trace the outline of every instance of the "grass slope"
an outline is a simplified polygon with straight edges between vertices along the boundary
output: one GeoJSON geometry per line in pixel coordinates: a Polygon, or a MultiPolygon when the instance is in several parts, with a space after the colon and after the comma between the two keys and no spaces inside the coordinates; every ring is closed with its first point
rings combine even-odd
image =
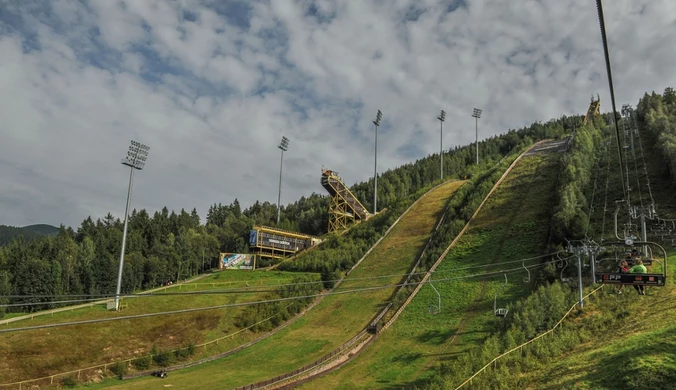
{"type": "MultiPolygon", "coordinates": [[[[0,356],[5,356],[0,362],[0,383],[36,378],[76,369],[147,354],[154,343],[161,349],[182,348],[191,343],[201,343],[231,334],[238,330],[233,321],[244,308],[228,308],[176,315],[154,317],[94,324],[77,325],[51,329],[42,329],[0,334],[0,356]]],[[[148,313],[225,304],[246,301],[265,299],[268,293],[248,293],[242,294],[159,296],[144,298],[132,298],[123,300],[129,307],[119,312],[110,312],[102,305],[62,312],[14,322],[2,328],[10,328],[148,313]]],[[[168,288],[162,292],[197,291],[261,285],[273,285],[290,282],[297,273],[281,272],[264,272],[222,271],[193,283],[168,288]]],[[[235,337],[221,341],[218,346],[209,349],[209,354],[231,349],[256,337],[253,332],[243,332],[235,337]]]]}
{"type": "MultiPolygon", "coordinates": [[[[174,372],[161,384],[179,388],[231,388],[274,377],[309,363],[330,352],[364,328],[380,308],[384,306],[394,292],[393,287],[365,292],[327,296],[318,305],[289,327],[270,337],[234,355],[201,366],[174,372]]],[[[357,288],[395,284],[402,281],[429,238],[449,198],[464,182],[453,181],[442,185],[422,198],[350,275],[336,291],[344,291],[357,288]],[[374,280],[358,280],[362,278],[395,275],[374,280]]],[[[131,381],[106,383],[117,388],[133,389],[156,388],[157,384],[155,378],[141,378],[131,381]]]]}
{"type": "MultiPolygon", "coordinates": [[[[592,341],[581,344],[558,358],[545,360],[537,367],[532,367],[526,377],[528,389],[669,389],[676,389],[676,325],[673,321],[673,315],[676,311],[676,290],[672,285],[664,289],[651,289],[646,296],[639,297],[631,288],[626,289],[625,294],[612,296],[613,288],[605,288],[610,294],[600,299],[588,315],[603,318],[606,310],[605,305],[621,304],[629,315],[629,319],[619,328],[613,331],[596,334],[592,341]]],[[[673,270],[669,275],[673,278],[674,274],[673,270]]]]}
{"type": "MultiPolygon", "coordinates": [[[[428,307],[437,305],[437,295],[430,286],[424,287],[390,329],[381,334],[375,343],[354,360],[336,372],[305,384],[303,389],[322,388],[343,389],[366,388],[392,388],[412,385],[424,381],[438,363],[453,358],[472,346],[482,342],[498,325],[492,313],[494,292],[504,283],[504,277],[500,275],[487,280],[467,279],[459,281],[433,283],[441,295],[441,314],[431,315],[428,307]]],[[[554,187],[561,154],[525,156],[491,197],[460,241],[440,265],[432,280],[442,279],[486,271],[485,269],[457,270],[458,267],[497,263],[541,254],[548,237],[550,210],[554,197],[554,187]]],[[[502,306],[529,293],[531,285],[522,282],[526,272],[509,277],[508,287],[499,294],[498,305],[502,306]]]]}

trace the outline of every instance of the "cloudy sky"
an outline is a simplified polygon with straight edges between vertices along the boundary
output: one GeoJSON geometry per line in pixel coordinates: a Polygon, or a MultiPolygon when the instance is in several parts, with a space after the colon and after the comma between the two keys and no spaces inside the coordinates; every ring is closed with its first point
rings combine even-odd
{"type": "MultiPolygon", "coordinates": [[[[109,211],[122,218],[129,171],[120,163],[132,138],[151,146],[147,167],[136,175],[132,206],[154,211],[166,205],[172,209],[196,207],[203,217],[210,203],[231,203],[236,197],[246,207],[256,200],[276,202],[280,153],[277,145],[282,134],[292,140],[284,162],[283,203],[323,190],[319,183],[322,165],[339,172],[348,184],[366,180],[372,175],[374,130],[371,122],[379,108],[385,116],[379,132],[379,172],[437,152],[439,139],[437,116],[441,108],[447,111],[443,145],[468,144],[473,138],[472,107],[482,108],[481,138],[565,114],[584,114],[591,94],[601,94],[603,112],[609,110],[608,88],[594,0],[447,0],[443,1],[287,0],[253,1],[192,0],[171,1],[141,0],[56,1],[0,0],[0,224],[21,226],[36,223],[78,225],[86,216],[102,217],[109,211]]],[[[672,0],[612,0],[604,3],[618,105],[636,102],[644,92],[676,85],[676,2],[672,0]]]]}

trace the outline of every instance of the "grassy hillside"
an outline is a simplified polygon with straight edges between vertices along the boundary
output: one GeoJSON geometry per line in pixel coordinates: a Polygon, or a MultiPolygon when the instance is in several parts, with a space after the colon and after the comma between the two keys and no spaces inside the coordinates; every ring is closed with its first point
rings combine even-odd
{"type": "MultiPolygon", "coordinates": [[[[212,388],[235,387],[270,378],[312,362],[340,345],[364,328],[378,311],[390,298],[394,290],[393,286],[372,291],[329,296],[295,323],[271,337],[232,356],[201,366],[173,373],[163,384],[184,388],[192,388],[198,382],[201,388],[212,388]]],[[[449,198],[464,183],[455,181],[444,184],[423,197],[388,235],[340,285],[337,291],[347,291],[357,288],[391,285],[402,281],[428,240],[449,198]],[[363,278],[382,277],[377,279],[363,278]]],[[[122,383],[110,382],[105,385],[128,389],[154,388],[155,378],[142,378],[122,383]]]]}
{"type": "MultiPolygon", "coordinates": [[[[437,306],[437,295],[431,287],[425,286],[390,329],[382,333],[374,344],[353,361],[336,372],[308,383],[303,388],[333,388],[342,389],[365,388],[389,388],[420,383],[433,374],[433,368],[442,362],[452,359],[483,340],[499,326],[492,312],[494,292],[504,283],[504,277],[500,275],[485,279],[442,280],[487,271],[481,267],[463,271],[462,267],[488,265],[541,254],[548,239],[550,211],[554,197],[554,189],[561,154],[525,156],[500,187],[489,199],[468,230],[437,270],[431,280],[441,280],[434,284],[441,294],[441,314],[431,314],[430,308],[437,306]]],[[[498,305],[503,306],[530,292],[532,283],[523,283],[526,271],[508,275],[509,285],[498,294],[498,305]]],[[[490,270],[515,268],[511,266],[490,267],[490,270]]]]}
{"type": "MultiPolygon", "coordinates": [[[[160,350],[171,350],[216,339],[233,333],[242,328],[235,323],[245,308],[237,307],[173,315],[71,326],[50,329],[41,329],[0,334],[0,355],[5,356],[0,363],[0,384],[51,375],[71,370],[145,355],[155,346],[160,350]]],[[[3,326],[4,329],[148,313],[218,305],[265,299],[274,295],[263,291],[237,294],[160,296],[123,299],[128,307],[119,312],[111,312],[101,305],[56,313],[15,322],[3,326]]],[[[272,286],[290,282],[302,274],[283,272],[270,272],[222,271],[190,284],[174,286],[161,292],[186,292],[212,290],[259,285],[272,286]]],[[[228,350],[256,338],[257,334],[247,331],[223,340],[207,349],[197,351],[197,358],[203,353],[209,355],[228,350]]]]}
{"type": "MultiPolygon", "coordinates": [[[[647,296],[639,296],[630,288],[622,295],[613,294],[615,289],[607,288],[593,304],[586,308],[585,318],[575,320],[578,327],[591,331],[595,323],[610,322],[614,325],[586,337],[575,347],[558,356],[540,358],[541,364],[529,367],[523,379],[524,388],[533,389],[673,389],[676,385],[676,325],[673,320],[673,315],[676,311],[676,290],[673,286],[673,278],[676,274],[672,271],[670,275],[672,281],[666,289],[650,289],[647,296]]],[[[676,252],[671,252],[672,257],[676,252]]]]}

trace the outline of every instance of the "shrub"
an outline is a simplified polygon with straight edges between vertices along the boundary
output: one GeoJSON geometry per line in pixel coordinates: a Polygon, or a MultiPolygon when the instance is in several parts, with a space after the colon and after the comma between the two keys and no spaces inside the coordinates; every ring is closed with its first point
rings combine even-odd
{"type": "Polygon", "coordinates": [[[140,371],[149,369],[151,367],[152,361],[151,357],[149,356],[144,356],[134,360],[132,363],[135,368],[136,369],[140,371]]]}
{"type": "Polygon", "coordinates": [[[171,353],[167,351],[159,351],[158,353],[153,355],[153,360],[158,366],[165,367],[170,365],[172,361],[172,357],[173,357],[171,353]]]}
{"type": "Polygon", "coordinates": [[[77,380],[75,376],[71,375],[66,377],[61,380],[61,384],[65,387],[72,388],[76,386],[77,386],[77,380]]]}
{"type": "Polygon", "coordinates": [[[111,366],[110,371],[114,374],[120,379],[124,378],[123,377],[127,372],[128,366],[126,362],[117,362],[111,366]]]}

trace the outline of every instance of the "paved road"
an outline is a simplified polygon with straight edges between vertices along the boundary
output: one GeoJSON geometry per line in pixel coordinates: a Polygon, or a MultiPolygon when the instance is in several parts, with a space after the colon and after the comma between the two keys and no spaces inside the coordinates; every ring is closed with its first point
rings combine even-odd
{"type": "Polygon", "coordinates": [[[524,156],[540,154],[547,153],[560,152],[564,152],[568,149],[569,137],[564,139],[560,140],[547,141],[535,146],[530,150],[525,153],[524,156]]]}
{"type": "MultiPolygon", "coordinates": [[[[18,321],[29,319],[36,317],[55,313],[59,312],[75,310],[76,309],[90,307],[94,305],[103,304],[113,300],[113,298],[107,298],[101,300],[77,305],[69,306],[48,310],[38,312],[2,320],[0,320],[0,325],[3,325],[18,321]]],[[[210,274],[203,274],[197,276],[194,278],[181,283],[177,283],[170,286],[164,286],[149,290],[144,291],[138,294],[145,294],[163,290],[172,287],[194,282],[209,275],[210,274]]]]}

